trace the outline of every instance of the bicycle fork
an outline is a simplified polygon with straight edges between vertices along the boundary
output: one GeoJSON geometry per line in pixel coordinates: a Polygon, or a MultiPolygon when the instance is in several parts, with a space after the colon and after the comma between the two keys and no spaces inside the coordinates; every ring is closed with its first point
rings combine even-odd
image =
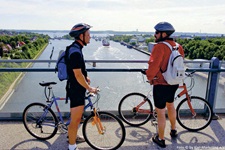
{"type": "Polygon", "coordinates": [[[105,130],[104,132],[104,128],[99,117],[99,115],[95,107],[93,110],[94,115],[92,123],[92,125],[96,125],[96,126],[98,130],[99,134],[104,134],[105,130]]]}
{"type": "Polygon", "coordinates": [[[185,94],[185,95],[187,99],[187,103],[191,112],[193,116],[194,119],[196,117],[196,113],[192,106],[191,101],[191,97],[188,93],[187,88],[185,83],[184,82],[182,86],[179,86],[179,88],[183,88],[183,90],[179,93],[177,97],[180,97],[185,94]]]}
{"type": "Polygon", "coordinates": [[[191,101],[191,99],[189,95],[187,97],[187,100],[188,98],[187,102],[191,112],[193,116],[192,118],[195,118],[196,117],[196,113],[192,106],[191,101]]]}

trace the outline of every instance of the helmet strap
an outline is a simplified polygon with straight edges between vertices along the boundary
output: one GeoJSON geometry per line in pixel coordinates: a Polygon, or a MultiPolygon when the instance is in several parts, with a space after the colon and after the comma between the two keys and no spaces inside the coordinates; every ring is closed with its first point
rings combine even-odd
{"type": "Polygon", "coordinates": [[[82,42],[86,47],[87,43],[85,41],[85,31],[83,34],[83,40],[82,42]]]}
{"type": "Polygon", "coordinates": [[[82,43],[82,44],[86,46],[88,44],[84,42],[85,40],[85,34],[83,33],[82,32],[83,36],[83,40],[80,39],[80,36],[77,37],[76,40],[80,40],[82,43]]]}

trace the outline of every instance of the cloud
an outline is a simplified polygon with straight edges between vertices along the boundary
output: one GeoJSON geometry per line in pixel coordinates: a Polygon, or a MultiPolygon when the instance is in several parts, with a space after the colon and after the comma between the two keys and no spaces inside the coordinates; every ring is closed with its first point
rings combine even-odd
{"type": "Polygon", "coordinates": [[[92,30],[108,30],[131,31],[138,29],[140,31],[154,31],[153,26],[160,21],[167,21],[172,23],[178,32],[198,32],[201,30],[202,32],[219,33],[225,33],[225,28],[224,24],[225,20],[224,16],[225,4],[225,0],[217,0],[216,3],[211,0],[175,0],[171,1],[165,0],[156,1],[150,0],[84,0],[78,0],[1,0],[0,11],[1,21],[0,28],[5,29],[40,29],[65,30],[69,30],[75,23],[82,22],[88,23],[94,26],[92,30]]]}

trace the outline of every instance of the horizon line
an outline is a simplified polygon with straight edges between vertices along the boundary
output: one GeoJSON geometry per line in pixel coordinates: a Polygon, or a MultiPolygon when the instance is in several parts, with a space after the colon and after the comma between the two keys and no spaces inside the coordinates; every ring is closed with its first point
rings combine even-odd
{"type": "MultiPolygon", "coordinates": [[[[0,29],[1,32],[1,30],[16,31],[39,31],[54,32],[54,31],[61,32],[68,32],[71,30],[58,30],[54,29],[56,30],[46,29],[0,29]]],[[[154,31],[125,31],[109,30],[90,30],[90,32],[119,32],[123,33],[121,32],[132,33],[154,33],[154,31]]],[[[211,33],[203,32],[205,33],[201,32],[192,32],[182,31],[178,32],[179,31],[175,32],[175,34],[178,33],[182,33],[197,34],[195,33],[200,34],[213,34],[222,35],[225,33],[211,33]]]]}

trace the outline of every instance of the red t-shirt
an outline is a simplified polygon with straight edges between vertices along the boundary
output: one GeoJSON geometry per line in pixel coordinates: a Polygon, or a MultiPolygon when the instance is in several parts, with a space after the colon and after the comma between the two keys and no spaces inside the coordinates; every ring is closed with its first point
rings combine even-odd
{"type": "MultiPolygon", "coordinates": [[[[155,85],[159,84],[164,85],[168,85],[168,84],[165,80],[162,74],[161,69],[162,71],[166,70],[168,63],[171,52],[170,48],[165,44],[163,43],[156,43],[158,44],[154,45],[152,52],[150,56],[150,58],[148,62],[149,65],[147,71],[146,70],[146,75],[151,84],[155,85]]],[[[184,57],[184,51],[182,46],[180,44],[179,46],[179,50],[180,54],[184,57]]],[[[166,40],[172,47],[177,45],[175,43],[175,42],[171,40],[166,40]]]]}

